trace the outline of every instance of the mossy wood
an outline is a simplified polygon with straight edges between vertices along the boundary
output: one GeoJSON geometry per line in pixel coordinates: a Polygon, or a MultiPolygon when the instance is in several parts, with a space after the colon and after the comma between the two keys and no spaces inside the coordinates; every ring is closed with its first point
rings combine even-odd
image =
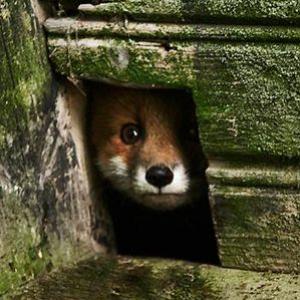
{"type": "MultiPolygon", "coordinates": [[[[256,270],[299,271],[300,256],[298,251],[300,218],[299,165],[300,143],[300,47],[298,38],[300,29],[296,27],[280,27],[221,25],[149,23],[132,21],[104,21],[97,12],[97,18],[70,19],[48,19],[45,25],[48,32],[48,43],[50,58],[57,71],[62,74],[86,79],[116,81],[134,85],[184,87],[192,89],[197,108],[201,138],[205,152],[211,162],[207,173],[210,184],[212,210],[218,242],[220,258],[223,266],[256,270]]],[[[130,2],[134,8],[126,13],[134,15],[137,1],[122,1],[119,6],[115,3],[104,3],[92,9],[98,11],[106,8],[107,15],[114,17],[130,2]]],[[[258,11],[253,9],[251,14],[246,10],[240,10],[240,16],[254,16],[258,11]]],[[[296,7],[290,6],[288,16],[298,18],[296,7]]],[[[195,15],[203,7],[200,0],[194,8],[195,15]]],[[[151,1],[142,6],[152,16],[153,10],[148,9],[151,1]]],[[[275,20],[282,15],[274,13],[267,16],[275,20]]],[[[238,7],[247,7],[247,2],[235,2],[238,7]]],[[[170,1],[166,5],[166,14],[174,10],[168,10],[170,1]]],[[[287,0],[284,5],[295,3],[287,0]]],[[[280,4],[274,1],[269,6],[280,4]]]]}
{"type": "Polygon", "coordinates": [[[198,22],[225,23],[242,23],[285,24],[299,24],[300,19],[299,8],[299,0],[282,0],[278,1],[274,0],[255,0],[251,1],[235,0],[221,1],[223,0],[155,0],[111,0],[107,1],[93,0],[58,0],[66,10],[75,9],[79,6],[80,12],[89,15],[104,17],[118,16],[136,20],[159,21],[166,21],[174,23],[191,22],[198,22]]]}
{"type": "Polygon", "coordinates": [[[300,298],[300,276],[280,274],[262,273],[225,269],[211,266],[195,265],[184,262],[144,259],[122,258],[114,259],[105,258],[83,262],[77,265],[42,277],[35,282],[23,287],[8,299],[37,299],[41,300],[56,299],[93,300],[122,299],[167,299],[211,300],[216,299],[222,300],[227,299],[233,300],[238,299],[282,299],[291,300],[300,298]]]}
{"type": "Polygon", "coordinates": [[[95,223],[90,194],[84,174],[84,161],[79,161],[77,149],[74,142],[72,116],[73,112],[69,109],[70,102],[64,95],[64,90],[53,77],[49,66],[46,47],[42,29],[35,16],[34,8],[38,10],[37,2],[26,0],[2,0],[0,6],[0,158],[0,298],[8,290],[44,271],[68,262],[81,259],[93,251],[92,244],[92,227],[95,223]]]}
{"type": "MultiPolygon", "coordinates": [[[[181,2],[165,1],[165,10],[174,6],[168,13],[155,14],[154,9],[162,10],[155,0],[144,5],[145,14],[138,12],[139,1],[123,1],[121,5],[106,2],[106,13],[93,15],[93,21],[73,19],[48,20],[46,25],[49,32],[49,46],[50,56],[57,71],[67,76],[151,86],[187,87],[192,89],[197,106],[201,136],[206,153],[211,161],[208,171],[211,194],[211,203],[222,265],[226,266],[259,270],[299,271],[299,181],[300,121],[299,77],[300,63],[299,32],[298,27],[260,27],[251,25],[254,21],[278,24],[298,23],[297,1],[268,2],[260,1],[255,10],[246,2],[234,2],[239,9],[229,9],[227,15],[221,12],[222,2],[218,13],[207,14],[204,20],[249,22],[247,27],[218,25],[178,24],[184,21],[201,21],[202,17],[198,10],[213,4],[207,1],[204,6],[194,5],[188,15],[181,2]],[[95,21],[95,15],[127,17],[114,22],[95,21]],[[130,21],[137,20],[152,20],[152,16],[161,20],[177,22],[178,25],[130,21]]],[[[0,23],[0,99],[1,103],[0,134],[0,295],[42,272],[71,261],[76,261],[95,253],[92,244],[101,245],[92,238],[93,232],[102,244],[101,251],[107,251],[106,244],[101,232],[106,231],[106,225],[94,215],[97,211],[88,182],[85,159],[77,154],[84,151],[77,142],[74,119],[84,119],[75,112],[84,112],[84,103],[78,108],[54,79],[49,67],[43,36],[32,6],[36,1],[5,0],[1,2],[0,23]]],[[[228,300],[243,295],[260,295],[297,298],[298,276],[261,274],[204,267],[197,267],[184,264],[122,260],[117,262],[108,260],[84,264],[70,271],[50,275],[28,288],[27,295],[37,295],[49,299],[52,292],[70,293],[77,289],[70,283],[87,284],[89,289],[96,288],[93,283],[99,279],[107,290],[116,285],[116,298],[120,292],[137,295],[161,293],[160,282],[171,282],[170,295],[186,295],[192,299],[193,295],[228,295],[228,300]],[[66,283],[69,289],[59,290],[53,276],[66,283]],[[139,284],[130,286],[131,278],[142,278],[139,284]],[[131,291],[118,280],[123,276],[131,291]],[[150,278],[143,273],[145,265],[150,278]],[[80,281],[79,273],[86,277],[80,281]],[[146,287],[149,279],[151,290],[146,287]],[[91,269],[92,275],[84,272],[91,269]]],[[[83,13],[87,6],[80,6],[83,13]]]]}

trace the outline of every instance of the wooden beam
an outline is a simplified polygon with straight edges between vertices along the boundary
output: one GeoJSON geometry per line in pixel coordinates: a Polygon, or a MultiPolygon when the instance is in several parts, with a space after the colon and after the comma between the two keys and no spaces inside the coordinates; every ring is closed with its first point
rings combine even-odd
{"type": "Polygon", "coordinates": [[[227,269],[211,266],[200,265],[168,260],[135,259],[122,257],[118,258],[106,258],[83,262],[75,266],[46,275],[20,289],[13,296],[19,295],[22,299],[78,299],[82,300],[91,299],[188,299],[196,300],[205,299],[298,299],[300,295],[300,276],[291,275],[253,272],[227,269]]]}
{"type": "Polygon", "coordinates": [[[228,41],[266,42],[300,42],[300,29],[296,27],[271,26],[256,26],[234,25],[187,24],[134,22],[130,21],[110,22],[98,20],[87,20],[76,18],[51,18],[46,21],[44,25],[47,31],[51,35],[67,35],[71,37],[103,37],[107,36],[112,37],[135,38],[139,38],[159,40],[163,39],[170,40],[182,40],[186,41],[205,40],[228,41]]]}
{"type": "MultiPolygon", "coordinates": [[[[215,0],[192,0],[188,1],[182,0],[167,0],[163,1],[157,0],[148,1],[138,0],[116,0],[112,1],[106,1],[98,5],[86,4],[79,5],[79,11],[84,14],[102,17],[110,17],[114,16],[125,17],[136,20],[177,22],[176,23],[200,21],[201,22],[225,23],[224,22],[247,24],[251,23],[262,24],[299,24],[299,2],[284,0],[278,1],[258,0],[254,2],[248,1],[241,1],[231,0],[227,1],[215,0]]],[[[72,1],[64,0],[65,3],[69,3],[72,1]]],[[[78,1],[83,3],[85,1],[78,1]]]]}

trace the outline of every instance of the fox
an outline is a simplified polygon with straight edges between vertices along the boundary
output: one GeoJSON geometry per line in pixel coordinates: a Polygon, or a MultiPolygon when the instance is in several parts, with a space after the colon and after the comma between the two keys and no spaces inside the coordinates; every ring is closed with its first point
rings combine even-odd
{"type": "Polygon", "coordinates": [[[205,174],[208,164],[201,147],[196,116],[195,112],[196,108],[190,92],[186,90],[155,89],[147,88],[131,88],[94,82],[90,83],[89,90],[91,102],[89,120],[89,131],[94,160],[104,180],[108,182],[111,186],[127,196],[138,204],[150,209],[161,211],[173,210],[191,203],[205,188],[207,184],[205,174]]]}

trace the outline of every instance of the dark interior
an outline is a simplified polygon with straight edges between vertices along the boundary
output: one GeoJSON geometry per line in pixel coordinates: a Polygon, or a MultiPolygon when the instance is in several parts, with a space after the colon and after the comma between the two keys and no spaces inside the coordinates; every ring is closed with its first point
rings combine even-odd
{"type": "Polygon", "coordinates": [[[200,199],[187,206],[171,211],[154,211],[141,206],[120,194],[107,186],[105,190],[105,197],[107,201],[108,208],[113,221],[118,253],[122,255],[173,258],[211,264],[219,264],[216,242],[208,199],[207,193],[200,199]]]}

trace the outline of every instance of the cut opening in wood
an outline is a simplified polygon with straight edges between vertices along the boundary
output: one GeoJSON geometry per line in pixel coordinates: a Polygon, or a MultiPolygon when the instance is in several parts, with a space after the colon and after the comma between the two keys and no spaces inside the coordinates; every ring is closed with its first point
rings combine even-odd
{"type": "Polygon", "coordinates": [[[208,198],[208,186],[205,173],[207,162],[202,150],[195,113],[195,106],[190,92],[183,89],[165,89],[131,88],[95,82],[86,83],[88,92],[87,129],[92,161],[96,175],[95,181],[101,190],[101,196],[99,200],[104,202],[112,219],[117,253],[122,255],[173,258],[215,264],[219,264],[216,242],[208,198]]]}

